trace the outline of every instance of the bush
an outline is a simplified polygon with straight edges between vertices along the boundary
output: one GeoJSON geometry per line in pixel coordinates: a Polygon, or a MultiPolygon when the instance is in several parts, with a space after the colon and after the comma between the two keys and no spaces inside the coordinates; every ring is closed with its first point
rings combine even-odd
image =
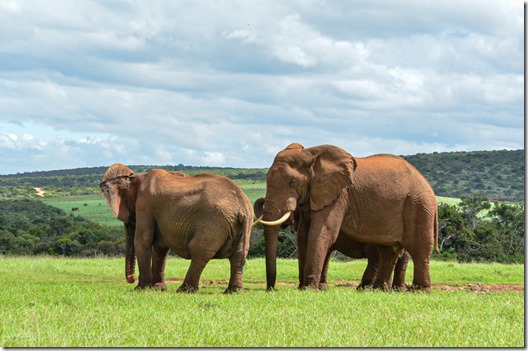
{"type": "Polygon", "coordinates": [[[80,216],[71,216],[60,210],[38,201],[27,200],[6,200],[0,201],[0,247],[0,253],[6,255],[20,255],[45,254],[71,256],[94,256],[100,253],[114,256],[124,254],[124,236],[122,227],[106,227],[92,222],[80,216]]]}

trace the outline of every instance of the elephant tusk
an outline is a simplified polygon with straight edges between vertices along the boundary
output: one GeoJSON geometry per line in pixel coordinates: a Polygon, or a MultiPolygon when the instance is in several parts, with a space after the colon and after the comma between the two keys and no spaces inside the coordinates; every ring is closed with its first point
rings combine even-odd
{"type": "Polygon", "coordinates": [[[251,225],[254,226],[258,224],[261,223],[261,222],[263,215],[262,215],[251,225]]]}
{"type": "Polygon", "coordinates": [[[275,221],[265,221],[261,219],[259,219],[259,222],[264,225],[271,226],[277,226],[282,224],[290,217],[291,213],[291,211],[290,211],[285,214],[279,219],[275,221]]]}

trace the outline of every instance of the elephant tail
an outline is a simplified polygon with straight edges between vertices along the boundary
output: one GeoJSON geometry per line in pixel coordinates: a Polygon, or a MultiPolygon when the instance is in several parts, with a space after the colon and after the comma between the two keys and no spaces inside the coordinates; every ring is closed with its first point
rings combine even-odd
{"type": "Polygon", "coordinates": [[[434,222],[434,233],[435,247],[435,251],[436,253],[440,253],[438,242],[438,212],[437,210],[435,215],[434,222]]]}
{"type": "Polygon", "coordinates": [[[250,239],[251,232],[253,225],[253,212],[251,211],[249,217],[247,213],[240,212],[238,215],[238,221],[241,225],[241,231],[239,234],[241,242],[239,246],[243,255],[242,264],[245,264],[248,251],[249,251],[250,239]]]}

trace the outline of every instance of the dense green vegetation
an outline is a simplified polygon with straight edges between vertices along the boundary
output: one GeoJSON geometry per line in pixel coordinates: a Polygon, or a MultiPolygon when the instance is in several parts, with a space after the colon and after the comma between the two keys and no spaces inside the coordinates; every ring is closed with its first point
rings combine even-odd
{"type": "Polygon", "coordinates": [[[525,173],[524,150],[517,150],[511,151],[501,150],[495,151],[455,152],[424,154],[419,154],[411,156],[404,156],[404,158],[416,167],[429,181],[434,190],[436,195],[459,198],[463,196],[467,196],[477,192],[491,199],[518,201],[524,201],[524,179],[525,173]]]}
{"type": "MultiPolygon", "coordinates": [[[[71,201],[48,201],[53,207],[37,200],[0,200],[0,254],[17,255],[42,254],[73,256],[120,255],[124,252],[124,237],[122,224],[112,216],[103,199],[99,198],[73,197],[71,201]],[[72,212],[70,207],[78,207],[79,211],[72,212]]],[[[439,203],[439,238],[440,254],[433,253],[433,258],[439,260],[457,260],[461,262],[470,262],[491,261],[509,263],[524,263],[524,203],[491,203],[483,196],[476,194],[461,199],[457,204],[439,203]]],[[[296,257],[296,242],[295,235],[289,227],[280,231],[278,250],[280,257],[296,257]]],[[[253,237],[249,253],[250,257],[264,257],[263,229],[258,225],[252,232],[253,237]]],[[[336,255],[342,259],[347,259],[341,255],[336,255]]]]}
{"type": "MultiPolygon", "coordinates": [[[[19,173],[8,175],[0,175],[0,198],[37,198],[35,188],[42,188],[46,191],[45,196],[48,198],[69,196],[90,195],[99,195],[99,184],[102,176],[108,167],[93,167],[89,168],[80,168],[68,170],[63,170],[19,173]]],[[[168,171],[181,171],[191,175],[202,173],[213,173],[225,176],[236,181],[245,182],[260,182],[265,181],[266,177],[267,169],[255,169],[221,168],[205,167],[185,166],[180,164],[175,166],[155,166],[135,165],[127,166],[137,173],[146,172],[154,168],[164,169],[168,171]]]]}
{"type": "Polygon", "coordinates": [[[278,278],[282,283],[273,294],[265,291],[265,266],[263,258],[248,260],[244,272],[244,290],[241,294],[223,295],[230,269],[228,260],[212,260],[205,268],[199,293],[191,294],[174,294],[188,267],[189,261],[170,257],[165,267],[169,292],[145,291],[136,292],[124,280],[124,259],[73,259],[42,257],[25,257],[9,258],[0,256],[0,275],[3,283],[0,289],[0,345],[4,347],[271,347],[516,347],[525,347],[524,314],[524,292],[472,292],[470,284],[524,284],[524,265],[476,264],[461,264],[449,262],[431,262],[431,274],[434,284],[448,284],[452,289],[433,289],[432,294],[410,293],[387,293],[376,291],[359,292],[341,282],[358,282],[366,265],[366,261],[331,262],[329,273],[330,288],[327,292],[299,291],[296,287],[298,263],[294,260],[278,260],[278,278]]]}
{"type": "MultiPolygon", "coordinates": [[[[524,201],[524,150],[501,150],[497,151],[451,152],[412,155],[403,157],[421,171],[431,184],[437,196],[456,197],[468,196],[477,192],[491,199],[518,201],[524,201]]],[[[48,197],[82,195],[96,195],[100,192],[98,186],[102,175],[108,167],[94,167],[52,171],[20,173],[8,175],[0,175],[0,198],[19,198],[36,197],[34,187],[44,188],[48,197]]],[[[192,175],[205,172],[214,173],[226,176],[236,181],[243,181],[260,182],[265,181],[267,169],[243,169],[185,166],[180,164],[176,165],[155,166],[135,165],[129,166],[134,172],[144,172],[154,168],[181,171],[192,175]]]]}
{"type": "Polygon", "coordinates": [[[524,203],[490,203],[487,198],[479,194],[474,194],[463,198],[457,205],[439,204],[439,242],[440,254],[433,254],[434,259],[455,259],[462,262],[468,262],[491,261],[509,263],[524,263],[525,228],[524,223],[524,203]]]}
{"type": "Polygon", "coordinates": [[[26,199],[27,200],[0,200],[0,254],[19,255],[45,254],[52,255],[75,256],[118,255],[124,253],[124,237],[122,227],[103,226],[79,216],[68,215],[63,211],[38,201],[26,199]]]}
{"type": "MultiPolygon", "coordinates": [[[[435,188],[436,195],[457,195],[462,199],[439,198],[439,238],[441,254],[433,254],[434,258],[439,260],[517,262],[524,262],[524,204],[500,201],[493,204],[489,200],[505,199],[522,200],[524,196],[524,150],[508,151],[498,151],[421,154],[405,157],[422,172],[435,188]]],[[[45,254],[72,256],[117,255],[123,254],[123,225],[113,217],[99,191],[99,181],[107,167],[94,167],[68,170],[37,172],[0,176],[0,214],[0,253],[12,255],[45,254]],[[45,191],[43,199],[37,195],[35,188],[41,188],[45,191]]],[[[265,194],[266,169],[245,169],[180,166],[157,166],[169,170],[176,170],[192,174],[210,172],[227,176],[239,184],[252,202],[265,194]]],[[[295,234],[287,229],[282,231],[279,244],[279,257],[296,257],[295,234]]],[[[262,230],[255,227],[250,252],[251,257],[263,256],[262,230]]],[[[137,173],[148,171],[155,166],[129,166],[137,173]]]]}

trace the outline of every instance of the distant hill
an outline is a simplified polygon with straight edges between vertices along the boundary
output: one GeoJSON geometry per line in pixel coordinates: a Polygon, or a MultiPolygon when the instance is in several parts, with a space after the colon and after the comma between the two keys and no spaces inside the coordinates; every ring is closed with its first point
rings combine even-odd
{"type": "Polygon", "coordinates": [[[482,194],[492,200],[524,201],[524,195],[525,159],[523,150],[500,150],[496,151],[449,152],[426,154],[419,154],[411,156],[402,156],[417,168],[429,181],[434,190],[436,195],[457,198],[477,192],[482,194]]]}
{"type": "MultiPolygon", "coordinates": [[[[46,191],[45,196],[48,197],[67,196],[90,195],[99,194],[99,184],[103,174],[107,170],[108,166],[103,166],[99,167],[91,167],[60,170],[29,172],[5,175],[0,175],[0,199],[16,199],[32,197],[37,197],[35,188],[42,188],[46,191]]],[[[162,166],[154,165],[126,165],[136,173],[146,172],[154,168],[159,168],[171,171],[181,171],[191,175],[202,173],[213,173],[222,175],[235,180],[252,180],[256,182],[265,182],[266,179],[267,169],[248,169],[225,167],[224,168],[201,166],[187,166],[181,164],[177,165],[166,165],[162,166]]]]}
{"type": "MultiPolygon", "coordinates": [[[[450,152],[426,154],[420,154],[403,157],[421,171],[431,184],[437,196],[459,197],[477,192],[493,200],[524,201],[524,150],[500,150],[498,151],[450,152]]],[[[99,193],[99,182],[107,166],[99,167],[81,168],[51,171],[30,172],[7,175],[0,175],[0,198],[17,198],[36,197],[34,187],[45,188],[48,196],[86,195],[99,193]]],[[[256,182],[265,182],[267,169],[252,169],[205,167],[187,166],[180,164],[160,166],[134,165],[128,167],[137,172],[144,172],[154,168],[182,171],[191,174],[210,172],[223,175],[233,179],[241,179],[252,180],[256,182]]]]}

